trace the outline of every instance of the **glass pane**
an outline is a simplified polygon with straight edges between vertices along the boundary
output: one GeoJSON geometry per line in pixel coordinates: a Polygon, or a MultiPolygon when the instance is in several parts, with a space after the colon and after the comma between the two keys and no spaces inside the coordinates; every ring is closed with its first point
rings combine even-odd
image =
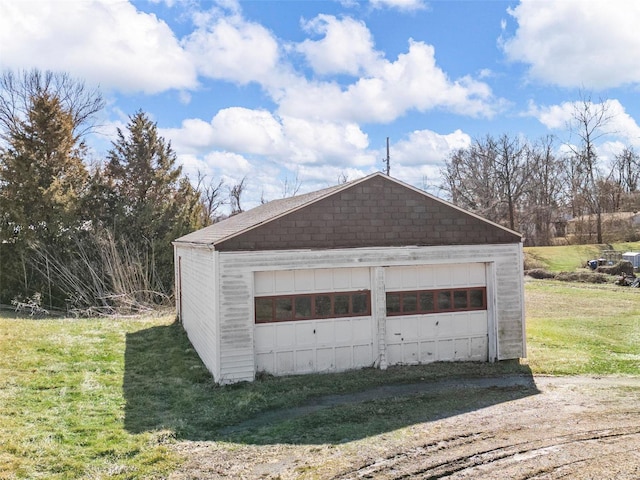
{"type": "Polygon", "coordinates": [[[387,314],[400,313],[400,294],[394,293],[386,293],[386,306],[387,314]]]}
{"type": "Polygon", "coordinates": [[[450,310],[451,308],[451,292],[449,291],[440,291],[442,292],[438,292],[438,310],[450,310]]]}
{"type": "Polygon", "coordinates": [[[466,309],[468,308],[467,303],[467,293],[466,289],[461,291],[454,291],[454,308],[457,309],[466,309]]]}
{"type": "Polygon", "coordinates": [[[484,293],[482,289],[475,289],[470,291],[470,308],[481,309],[485,308],[484,301],[484,293]]]}
{"type": "Polygon", "coordinates": [[[273,322],[273,298],[255,298],[255,307],[256,323],[273,322]]]}
{"type": "Polygon", "coordinates": [[[326,295],[319,295],[315,297],[315,313],[316,317],[327,317],[331,316],[331,300],[330,296],[326,295]]]}
{"type": "Polygon", "coordinates": [[[275,304],[276,310],[276,320],[279,321],[288,320],[292,320],[292,300],[289,296],[284,298],[278,298],[275,300],[276,306],[275,304]]]}
{"type": "Polygon", "coordinates": [[[420,311],[425,312],[429,312],[434,310],[434,303],[433,292],[421,292],[420,295],[420,311]]]}
{"type": "Polygon", "coordinates": [[[311,318],[311,297],[305,297],[295,297],[295,318],[311,318]]]}
{"type": "Polygon", "coordinates": [[[349,295],[335,295],[334,302],[334,313],[337,315],[349,315],[349,295]]]}
{"type": "Polygon", "coordinates": [[[403,313],[407,314],[408,313],[415,313],[417,310],[417,293],[405,293],[403,296],[403,313]]]}
{"type": "Polygon", "coordinates": [[[368,312],[368,294],[353,294],[352,298],[353,308],[353,315],[366,315],[368,312]]]}

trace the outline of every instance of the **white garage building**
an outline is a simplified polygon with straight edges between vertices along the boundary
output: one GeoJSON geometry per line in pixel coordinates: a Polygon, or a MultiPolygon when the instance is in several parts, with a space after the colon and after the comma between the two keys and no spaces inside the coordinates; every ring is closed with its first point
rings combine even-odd
{"type": "Polygon", "coordinates": [[[176,303],[179,317],[193,345],[217,383],[252,381],[257,372],[285,375],[444,361],[492,361],[525,357],[522,236],[378,172],[362,179],[308,194],[274,201],[177,239],[174,243],[176,271],[176,303]]]}

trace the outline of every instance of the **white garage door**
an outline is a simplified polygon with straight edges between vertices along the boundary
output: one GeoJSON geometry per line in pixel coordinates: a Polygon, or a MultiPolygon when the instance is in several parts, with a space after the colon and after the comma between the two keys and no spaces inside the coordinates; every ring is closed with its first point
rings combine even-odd
{"type": "Polygon", "coordinates": [[[388,364],[413,364],[437,361],[486,361],[488,357],[488,332],[485,264],[469,264],[414,267],[392,267],[385,269],[385,286],[387,294],[386,343],[388,364]]]}
{"type": "Polygon", "coordinates": [[[374,327],[371,313],[370,274],[368,268],[344,268],[266,272],[256,272],[254,289],[256,312],[256,322],[254,332],[254,346],[257,372],[265,372],[278,375],[333,371],[341,371],[373,365],[378,350],[374,346],[374,327]]]}

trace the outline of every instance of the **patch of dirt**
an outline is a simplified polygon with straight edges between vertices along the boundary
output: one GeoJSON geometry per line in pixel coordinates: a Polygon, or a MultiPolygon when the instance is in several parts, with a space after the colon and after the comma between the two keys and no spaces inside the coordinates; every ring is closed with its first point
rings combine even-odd
{"type": "Polygon", "coordinates": [[[605,479],[628,480],[640,478],[640,377],[534,377],[510,376],[496,379],[453,381],[384,387],[352,395],[326,397],[302,408],[268,413],[228,429],[230,433],[254,428],[344,403],[359,402],[382,397],[436,392],[443,395],[467,393],[481,399],[483,390],[501,388],[531,388],[533,394],[463,413],[443,412],[442,418],[342,444],[304,445],[252,445],[218,442],[178,442],[172,447],[187,459],[181,469],[170,476],[172,480],[241,478],[284,479],[312,478],[317,479],[478,479],[605,479]]]}

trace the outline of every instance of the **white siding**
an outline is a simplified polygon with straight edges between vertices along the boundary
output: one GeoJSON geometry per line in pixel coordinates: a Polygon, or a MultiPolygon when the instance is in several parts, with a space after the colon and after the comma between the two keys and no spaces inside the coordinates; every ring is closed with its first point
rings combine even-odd
{"type": "MultiPolygon", "coordinates": [[[[373,248],[306,251],[224,252],[219,252],[220,284],[220,370],[222,383],[253,379],[255,374],[254,341],[254,314],[253,310],[254,278],[268,278],[270,274],[263,277],[254,272],[273,272],[273,289],[296,286],[295,276],[282,272],[300,270],[323,270],[316,279],[314,272],[314,289],[329,282],[327,271],[338,268],[368,269],[377,267],[433,265],[442,267],[438,282],[453,281],[453,277],[446,281],[449,270],[446,265],[473,263],[491,264],[492,278],[487,278],[489,312],[494,318],[489,320],[489,347],[497,359],[519,358],[525,355],[524,330],[524,311],[521,244],[421,247],[373,248]],[[491,348],[491,341],[496,343],[497,347],[491,348]]],[[[379,309],[380,296],[375,294],[372,287],[374,325],[379,324],[374,310],[379,309]]],[[[384,345],[382,341],[377,350],[379,365],[384,368],[384,345]]],[[[271,280],[261,281],[254,286],[264,291],[271,288],[271,280]]],[[[298,284],[312,281],[304,274],[298,284]]],[[[386,335],[378,329],[376,338],[384,339],[386,335]]],[[[450,351],[455,352],[455,345],[450,345],[450,351]]],[[[477,347],[470,345],[471,350],[477,347]]]]}
{"type": "Polygon", "coordinates": [[[192,248],[180,246],[175,248],[175,263],[177,267],[177,302],[181,321],[193,346],[205,365],[212,374],[215,381],[220,381],[219,343],[219,325],[216,316],[217,311],[215,254],[207,249],[192,248]]]}

